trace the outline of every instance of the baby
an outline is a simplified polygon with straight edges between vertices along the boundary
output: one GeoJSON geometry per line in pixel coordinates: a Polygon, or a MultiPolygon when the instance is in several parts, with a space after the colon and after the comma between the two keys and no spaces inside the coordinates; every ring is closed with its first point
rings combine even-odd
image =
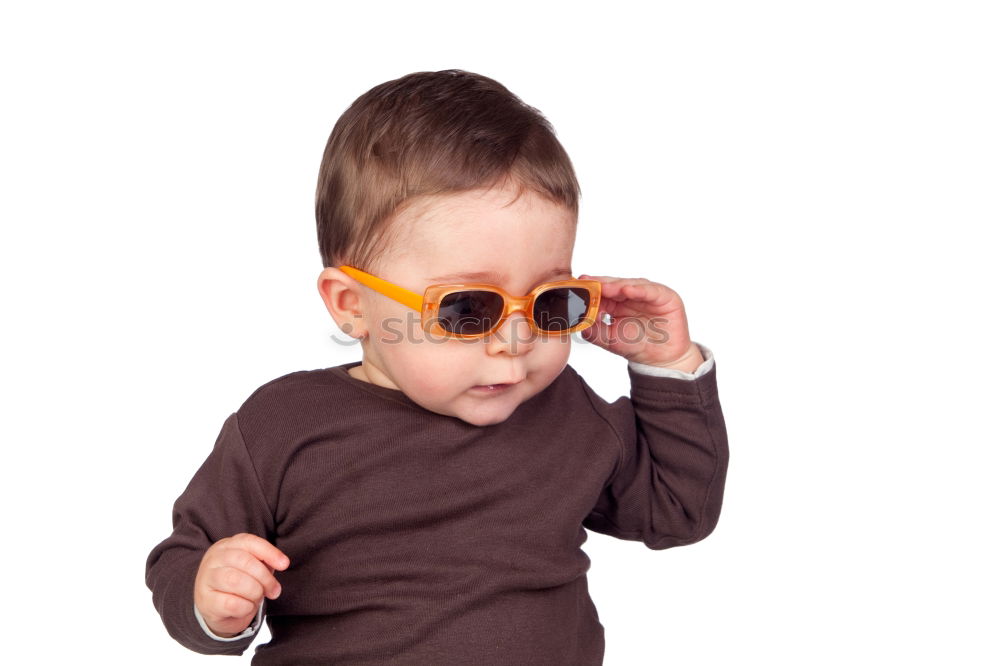
{"type": "Polygon", "coordinates": [[[492,79],[460,70],[418,72],[377,86],[357,99],[336,123],[323,156],[315,205],[323,267],[317,287],[339,329],[361,342],[362,360],[326,368],[293,372],[261,385],[226,419],[212,451],[173,506],[173,534],[153,548],[146,562],[146,581],[168,634],[190,649],[203,654],[243,654],[266,618],[272,640],[255,648],[252,664],[597,665],[604,661],[604,630],[587,589],[586,529],[660,549],[695,543],[712,532],[719,518],[728,463],[727,439],[710,349],[691,341],[682,301],[674,290],[648,279],[575,275],[571,267],[580,190],[570,161],[544,116],[492,79]],[[603,401],[567,362],[573,333],[627,360],[631,398],[603,401]]]}

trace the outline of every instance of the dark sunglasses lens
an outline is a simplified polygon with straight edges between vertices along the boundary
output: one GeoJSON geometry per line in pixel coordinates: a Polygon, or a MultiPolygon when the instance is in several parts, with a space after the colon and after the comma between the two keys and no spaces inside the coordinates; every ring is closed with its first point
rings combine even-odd
{"type": "Polygon", "coordinates": [[[544,291],[536,297],[533,315],[535,321],[539,328],[543,330],[556,331],[567,330],[580,323],[584,318],[588,310],[590,301],[590,292],[585,288],[557,287],[544,291]]]}
{"type": "Polygon", "coordinates": [[[448,332],[470,335],[480,334],[490,329],[499,319],[503,312],[503,299],[500,294],[488,291],[470,290],[449,294],[442,298],[438,312],[438,323],[448,332]]]}

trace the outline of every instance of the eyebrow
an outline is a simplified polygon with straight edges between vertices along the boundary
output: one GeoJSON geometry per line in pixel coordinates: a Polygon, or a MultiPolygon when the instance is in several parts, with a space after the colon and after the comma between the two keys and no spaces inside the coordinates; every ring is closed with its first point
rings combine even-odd
{"type": "MultiPolygon", "coordinates": [[[[450,282],[454,281],[481,282],[500,284],[505,282],[504,276],[494,271],[484,271],[482,272],[459,272],[428,278],[432,282],[450,282]]],[[[536,284],[550,279],[568,274],[572,275],[571,269],[567,268],[557,268],[544,273],[535,280],[536,284]]]]}

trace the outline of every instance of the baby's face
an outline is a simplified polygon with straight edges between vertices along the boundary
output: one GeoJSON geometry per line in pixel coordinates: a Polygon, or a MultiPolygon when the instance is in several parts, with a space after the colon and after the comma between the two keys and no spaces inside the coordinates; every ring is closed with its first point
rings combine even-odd
{"type": "MultiPolygon", "coordinates": [[[[524,312],[515,312],[492,335],[476,339],[447,339],[423,330],[418,312],[365,287],[362,296],[369,335],[364,344],[364,363],[356,377],[401,391],[426,409],[477,425],[489,425],[505,421],[516,407],[548,386],[566,366],[571,345],[570,335],[543,336],[532,333],[524,312]]],[[[571,260],[575,235],[575,217],[569,210],[527,190],[511,205],[513,190],[494,189],[431,197],[399,215],[394,223],[404,230],[383,256],[378,277],[421,294],[429,284],[477,282],[498,285],[516,297],[525,295],[540,282],[572,278],[571,260]]]]}

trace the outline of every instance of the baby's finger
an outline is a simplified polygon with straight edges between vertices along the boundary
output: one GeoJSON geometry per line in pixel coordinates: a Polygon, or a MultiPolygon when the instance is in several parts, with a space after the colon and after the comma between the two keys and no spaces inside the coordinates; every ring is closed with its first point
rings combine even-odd
{"type": "Polygon", "coordinates": [[[269,598],[274,599],[279,596],[281,589],[280,584],[273,574],[273,570],[260,561],[250,552],[237,547],[231,547],[221,553],[218,562],[218,566],[228,566],[239,569],[255,578],[262,586],[269,598]]]}
{"type": "Polygon", "coordinates": [[[679,295],[672,289],[663,284],[652,282],[643,278],[636,279],[622,279],[602,284],[602,307],[617,303],[631,302],[657,310],[662,308],[673,309],[680,301],[679,295]]]}
{"type": "Polygon", "coordinates": [[[254,605],[262,600],[264,593],[264,588],[254,577],[237,568],[228,566],[222,566],[213,568],[206,572],[206,585],[215,591],[241,597],[254,605]]]}
{"type": "Polygon", "coordinates": [[[602,299],[613,300],[625,300],[631,298],[636,298],[634,294],[631,295],[625,292],[625,287],[629,285],[652,285],[652,283],[644,278],[606,278],[603,276],[588,276],[588,279],[596,279],[600,278],[601,286],[601,295],[602,299]]]}
{"type": "Polygon", "coordinates": [[[601,312],[606,312],[611,315],[613,319],[618,320],[628,317],[635,317],[648,316],[647,312],[643,310],[631,307],[630,302],[622,301],[608,301],[603,303],[600,309],[601,312]]]}
{"type": "Polygon", "coordinates": [[[642,301],[651,305],[664,305],[668,303],[676,297],[676,292],[662,284],[644,283],[621,284],[620,294],[628,299],[642,301]]]}
{"type": "Polygon", "coordinates": [[[227,618],[244,618],[256,613],[259,607],[257,603],[252,602],[240,596],[222,592],[216,592],[209,600],[206,607],[201,613],[207,617],[211,616],[222,619],[227,618]]]}
{"type": "Polygon", "coordinates": [[[594,280],[601,282],[603,287],[605,284],[622,283],[650,283],[651,281],[645,278],[630,278],[611,276],[600,276],[581,274],[577,279],[594,280]]]}
{"type": "Polygon", "coordinates": [[[233,536],[229,545],[243,548],[274,569],[285,570],[290,564],[290,559],[275,546],[261,537],[246,532],[233,536]]]}

